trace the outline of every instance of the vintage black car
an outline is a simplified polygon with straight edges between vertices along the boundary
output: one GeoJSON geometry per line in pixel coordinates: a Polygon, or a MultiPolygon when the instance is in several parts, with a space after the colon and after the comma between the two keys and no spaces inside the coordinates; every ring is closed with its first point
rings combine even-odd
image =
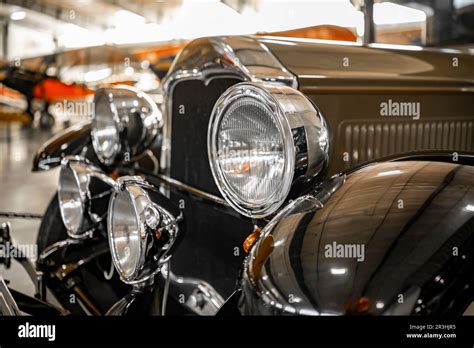
{"type": "Polygon", "coordinates": [[[151,96],[126,86],[97,91],[92,122],[75,126],[54,137],[39,150],[32,169],[38,171],[61,165],[58,193],[52,200],[40,227],[38,245],[41,252],[38,260],[39,288],[47,286],[66,310],[75,314],[272,314],[462,314],[474,299],[474,156],[474,57],[457,51],[371,45],[331,44],[310,40],[245,36],[200,38],[189,43],[177,57],[163,82],[164,104],[157,105],[151,96]]]}

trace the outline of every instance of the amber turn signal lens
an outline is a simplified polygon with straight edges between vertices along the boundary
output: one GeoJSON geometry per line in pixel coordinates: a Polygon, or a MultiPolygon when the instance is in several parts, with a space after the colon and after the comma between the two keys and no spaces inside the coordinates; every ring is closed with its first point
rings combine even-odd
{"type": "Polygon", "coordinates": [[[370,304],[369,300],[365,297],[362,297],[358,299],[356,303],[356,311],[360,313],[367,312],[369,309],[370,304]]]}
{"type": "Polygon", "coordinates": [[[248,253],[248,252],[260,234],[261,233],[261,229],[259,227],[255,227],[254,231],[246,238],[243,244],[243,248],[246,253],[248,253]]]}

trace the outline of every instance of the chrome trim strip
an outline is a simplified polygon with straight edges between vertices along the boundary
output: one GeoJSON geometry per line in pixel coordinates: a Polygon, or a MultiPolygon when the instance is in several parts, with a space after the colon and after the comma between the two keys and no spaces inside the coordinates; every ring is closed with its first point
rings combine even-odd
{"type": "Polygon", "coordinates": [[[223,199],[201,190],[185,184],[166,175],[158,174],[156,177],[166,185],[170,186],[180,191],[186,192],[198,197],[212,202],[226,207],[229,207],[228,203],[223,199]]]}
{"type": "MultiPolygon", "coordinates": [[[[407,94],[412,95],[417,93],[422,94],[454,94],[465,93],[470,94],[474,93],[474,88],[468,87],[431,87],[415,86],[407,88],[408,87],[392,86],[347,86],[347,82],[345,86],[306,86],[301,88],[301,92],[308,94],[336,94],[334,93],[343,94],[407,94]]],[[[300,76],[301,79],[312,78],[309,74],[305,76],[300,76]]]]}
{"type": "Polygon", "coordinates": [[[337,131],[340,142],[349,155],[349,160],[344,163],[346,170],[358,164],[393,155],[410,153],[435,149],[441,151],[474,152],[474,121],[467,118],[455,118],[448,120],[425,119],[414,122],[410,121],[390,118],[385,120],[352,119],[340,123],[337,131]]]}

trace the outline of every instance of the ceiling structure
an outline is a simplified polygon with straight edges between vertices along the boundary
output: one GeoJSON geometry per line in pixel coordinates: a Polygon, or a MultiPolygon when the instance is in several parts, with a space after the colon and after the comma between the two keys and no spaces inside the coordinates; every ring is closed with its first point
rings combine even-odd
{"type": "Polygon", "coordinates": [[[133,44],[139,42],[166,41],[191,38],[193,31],[204,36],[220,25],[215,20],[234,16],[230,21],[235,27],[243,27],[236,20],[238,15],[237,11],[248,6],[253,6],[258,0],[230,0],[226,1],[210,0],[137,0],[133,1],[123,0],[0,0],[0,31],[4,41],[5,32],[23,32],[25,48],[16,39],[13,47],[2,42],[2,56],[17,56],[11,51],[18,51],[20,56],[24,49],[34,47],[38,53],[51,53],[53,48],[67,49],[108,44],[133,44]],[[215,15],[214,23],[205,14],[215,15]],[[4,29],[7,23],[11,25],[10,30],[4,29]],[[34,40],[34,35],[40,43],[28,41],[34,40]]]}
{"type": "Polygon", "coordinates": [[[64,22],[88,27],[105,29],[114,25],[113,19],[116,12],[125,10],[143,17],[150,22],[159,22],[163,15],[171,9],[181,5],[182,0],[168,0],[164,1],[148,0],[137,0],[133,1],[119,0],[0,0],[1,4],[16,6],[41,13],[64,22]]]}

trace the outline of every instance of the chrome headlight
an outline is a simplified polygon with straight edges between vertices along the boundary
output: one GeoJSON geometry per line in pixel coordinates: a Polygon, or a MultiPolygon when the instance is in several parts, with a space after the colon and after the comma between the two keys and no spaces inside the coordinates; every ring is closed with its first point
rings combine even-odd
{"type": "Polygon", "coordinates": [[[158,139],[163,122],[161,113],[157,105],[149,95],[128,86],[119,86],[121,87],[99,89],[96,93],[94,99],[94,106],[92,116],[92,141],[94,149],[99,159],[106,164],[110,164],[117,160],[132,161],[134,157],[139,156],[158,139]]]}
{"type": "Polygon", "coordinates": [[[110,201],[108,219],[108,239],[114,264],[122,280],[127,283],[132,284],[147,280],[159,271],[163,263],[170,258],[170,250],[176,239],[178,232],[178,223],[180,216],[176,209],[168,204],[158,191],[139,177],[123,177],[118,179],[115,191],[110,201]]]}
{"type": "Polygon", "coordinates": [[[305,96],[295,89],[286,86],[260,85],[249,83],[240,83],[228,89],[216,102],[211,117],[208,134],[208,151],[211,169],[219,190],[230,205],[243,215],[256,218],[261,218],[272,214],[284,203],[295,183],[306,184],[322,173],[327,166],[329,145],[327,128],[323,117],[319,111],[305,96]]]}
{"type": "Polygon", "coordinates": [[[102,173],[100,170],[85,159],[78,157],[67,157],[62,160],[59,176],[58,197],[60,212],[63,222],[69,236],[75,238],[79,238],[87,236],[90,231],[90,227],[100,219],[91,210],[91,190],[98,190],[102,193],[114,186],[114,180],[102,173]],[[91,182],[95,178],[99,180],[91,189],[91,182]]]}

